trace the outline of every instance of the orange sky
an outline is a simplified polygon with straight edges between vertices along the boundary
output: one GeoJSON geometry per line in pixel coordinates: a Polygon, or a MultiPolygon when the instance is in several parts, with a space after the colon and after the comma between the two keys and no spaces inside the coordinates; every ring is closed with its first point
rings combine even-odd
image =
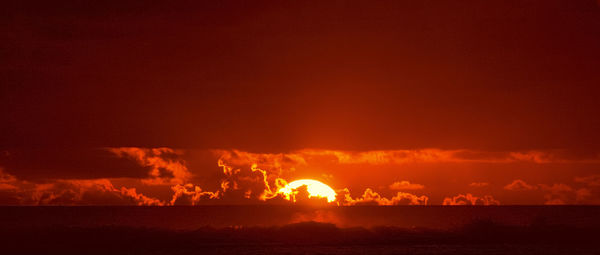
{"type": "Polygon", "coordinates": [[[60,5],[33,1],[7,4],[0,17],[0,56],[0,204],[136,204],[269,203],[260,199],[265,190],[277,188],[277,177],[288,182],[300,178],[319,179],[339,191],[340,204],[448,204],[459,203],[504,204],[600,204],[600,104],[600,75],[600,9],[596,1],[550,1],[440,1],[314,2],[310,4],[287,2],[138,3],[111,1],[93,7],[75,1],[60,5]],[[219,162],[240,172],[227,174],[219,162]]]}

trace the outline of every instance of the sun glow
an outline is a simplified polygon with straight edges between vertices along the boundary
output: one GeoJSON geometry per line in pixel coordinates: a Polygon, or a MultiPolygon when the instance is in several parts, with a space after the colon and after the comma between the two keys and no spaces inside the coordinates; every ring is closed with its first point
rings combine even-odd
{"type": "Polygon", "coordinates": [[[319,181],[310,179],[302,179],[294,181],[287,184],[285,187],[281,188],[278,192],[284,194],[286,199],[290,200],[292,196],[296,189],[302,186],[306,186],[310,197],[318,197],[327,198],[327,202],[333,202],[336,198],[336,192],[332,188],[325,184],[319,181]]]}

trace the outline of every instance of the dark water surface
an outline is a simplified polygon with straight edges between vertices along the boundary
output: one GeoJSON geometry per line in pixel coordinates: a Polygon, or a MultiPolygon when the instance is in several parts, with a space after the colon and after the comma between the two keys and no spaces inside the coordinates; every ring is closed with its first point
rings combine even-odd
{"type": "Polygon", "coordinates": [[[0,207],[0,245],[2,254],[600,254],[600,206],[451,206],[335,207],[261,206],[136,207],[98,206],[82,207],[0,207]]]}
{"type": "Polygon", "coordinates": [[[475,220],[488,219],[498,223],[513,225],[527,225],[537,221],[543,221],[549,224],[588,227],[600,227],[600,206],[374,206],[328,207],[277,206],[267,205],[246,205],[242,206],[184,206],[162,207],[110,206],[65,206],[17,207],[12,206],[0,207],[0,226],[41,226],[56,225],[79,226],[101,226],[110,225],[138,227],[178,229],[193,229],[205,226],[221,227],[236,226],[272,226],[306,221],[329,222],[341,227],[360,227],[383,226],[439,228],[444,229],[462,225],[475,220]]]}

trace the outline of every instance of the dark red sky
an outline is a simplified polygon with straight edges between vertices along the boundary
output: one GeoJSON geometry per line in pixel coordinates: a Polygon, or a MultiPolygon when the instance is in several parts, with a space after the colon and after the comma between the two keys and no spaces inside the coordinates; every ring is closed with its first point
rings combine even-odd
{"type": "MultiPolygon", "coordinates": [[[[595,202],[600,200],[594,187],[574,187],[575,178],[598,175],[600,146],[600,8],[596,1],[310,1],[197,2],[158,3],[113,1],[92,4],[75,1],[13,1],[0,10],[0,148],[4,152],[0,162],[3,172],[29,185],[66,180],[96,180],[104,178],[146,178],[153,166],[117,156],[106,148],[128,147],[145,148],[167,147],[181,151],[168,159],[183,163],[192,174],[185,182],[219,183],[217,155],[206,150],[222,149],[276,155],[309,149],[362,152],[402,150],[415,151],[433,149],[446,153],[454,151],[485,159],[483,163],[438,162],[432,165],[403,166],[401,172],[391,163],[369,180],[345,166],[306,163],[304,176],[313,178],[332,173],[336,188],[355,187],[355,193],[405,180],[441,189],[421,192],[442,203],[442,198],[474,191],[467,189],[470,183],[501,179],[494,197],[502,197],[503,186],[515,180],[532,181],[536,191],[555,184],[569,185],[573,193],[588,188],[595,202]],[[511,153],[541,154],[552,158],[551,163],[490,163],[490,158],[506,160],[511,153]],[[453,171],[460,172],[456,186],[438,183],[455,175],[453,171]]],[[[543,195],[521,201],[507,195],[507,203],[544,203],[543,195]]],[[[372,171],[377,166],[356,164],[356,171],[372,171]]],[[[3,185],[22,186],[6,181],[3,185]]],[[[138,190],[149,189],[140,183],[138,190]]]]}

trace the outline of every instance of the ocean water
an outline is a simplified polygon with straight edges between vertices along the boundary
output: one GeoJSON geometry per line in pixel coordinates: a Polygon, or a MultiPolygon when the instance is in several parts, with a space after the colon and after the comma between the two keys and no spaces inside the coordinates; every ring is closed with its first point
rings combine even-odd
{"type": "Polygon", "coordinates": [[[0,207],[0,245],[4,254],[600,254],[598,238],[600,234],[600,207],[590,206],[414,206],[315,207],[255,205],[257,206],[213,206],[145,207],[105,206],[73,207],[56,206],[46,207],[0,207]]]}
{"type": "Polygon", "coordinates": [[[0,207],[0,226],[41,226],[54,225],[77,226],[121,226],[178,229],[193,229],[206,226],[218,227],[241,226],[269,226],[311,221],[333,223],[340,227],[361,227],[384,226],[438,228],[445,229],[459,226],[475,220],[488,219],[498,223],[509,225],[526,225],[539,220],[549,224],[588,227],[600,227],[600,206],[379,206],[325,207],[266,205],[243,205],[239,206],[184,206],[162,207],[128,206],[15,206],[0,207]]]}

